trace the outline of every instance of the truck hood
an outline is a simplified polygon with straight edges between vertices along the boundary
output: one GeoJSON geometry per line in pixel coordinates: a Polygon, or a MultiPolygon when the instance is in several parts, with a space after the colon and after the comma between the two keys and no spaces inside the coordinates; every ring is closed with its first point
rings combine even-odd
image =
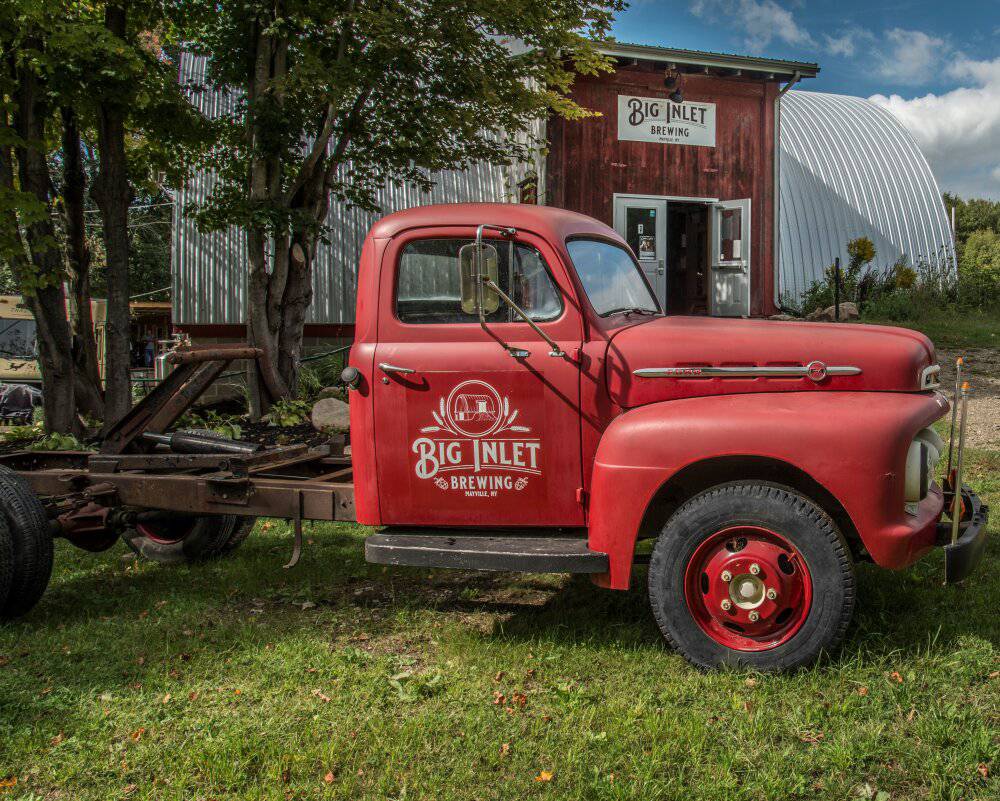
{"type": "Polygon", "coordinates": [[[660,317],[623,329],[610,340],[605,366],[611,399],[621,407],[630,408],[660,401],[709,395],[802,391],[876,391],[913,392],[928,388],[925,369],[936,363],[934,348],[928,337],[912,330],[884,326],[692,317],[660,317]],[[793,375],[810,365],[809,375],[793,375]],[[705,368],[744,368],[716,372],[705,368]]]}

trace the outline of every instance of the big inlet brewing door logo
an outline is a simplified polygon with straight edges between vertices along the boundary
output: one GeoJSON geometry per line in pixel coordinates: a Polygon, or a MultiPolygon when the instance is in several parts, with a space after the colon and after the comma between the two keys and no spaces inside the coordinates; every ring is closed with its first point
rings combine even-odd
{"type": "Polygon", "coordinates": [[[618,95],[618,140],[638,141],[711,147],[716,146],[716,105],[712,103],[685,102],[675,103],[665,99],[618,95]]]}
{"type": "Polygon", "coordinates": [[[418,434],[411,443],[416,478],[433,484],[439,490],[471,498],[496,498],[503,495],[524,493],[539,483],[542,472],[542,443],[507,393],[499,391],[490,383],[477,379],[469,379],[456,384],[447,394],[437,396],[435,404],[418,424],[418,434]]]}

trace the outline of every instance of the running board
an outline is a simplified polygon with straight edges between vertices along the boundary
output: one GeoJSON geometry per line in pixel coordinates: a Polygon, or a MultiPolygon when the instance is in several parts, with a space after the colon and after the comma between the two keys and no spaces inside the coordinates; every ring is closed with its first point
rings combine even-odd
{"type": "Polygon", "coordinates": [[[378,533],[365,539],[365,554],[367,562],[387,565],[453,568],[457,569],[543,573],[604,573],[608,571],[608,558],[606,554],[589,550],[585,537],[557,537],[419,534],[407,533],[378,533]]]}

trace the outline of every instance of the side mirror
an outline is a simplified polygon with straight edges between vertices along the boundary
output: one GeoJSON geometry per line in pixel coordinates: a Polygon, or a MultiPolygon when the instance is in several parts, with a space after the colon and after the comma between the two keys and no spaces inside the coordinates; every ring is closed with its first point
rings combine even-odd
{"type": "Polygon", "coordinates": [[[482,281],[480,277],[486,277],[495,285],[498,280],[498,250],[492,245],[475,242],[462,246],[459,251],[459,266],[461,290],[461,307],[463,312],[470,315],[491,315],[498,310],[500,303],[500,296],[482,281]]]}

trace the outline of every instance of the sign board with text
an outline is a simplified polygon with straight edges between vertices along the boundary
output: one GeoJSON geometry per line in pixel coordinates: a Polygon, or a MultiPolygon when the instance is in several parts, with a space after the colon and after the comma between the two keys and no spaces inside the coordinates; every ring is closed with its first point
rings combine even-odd
{"type": "Polygon", "coordinates": [[[716,146],[716,105],[712,103],[685,102],[675,103],[667,99],[618,95],[618,140],[637,141],[712,147],[716,146]]]}

